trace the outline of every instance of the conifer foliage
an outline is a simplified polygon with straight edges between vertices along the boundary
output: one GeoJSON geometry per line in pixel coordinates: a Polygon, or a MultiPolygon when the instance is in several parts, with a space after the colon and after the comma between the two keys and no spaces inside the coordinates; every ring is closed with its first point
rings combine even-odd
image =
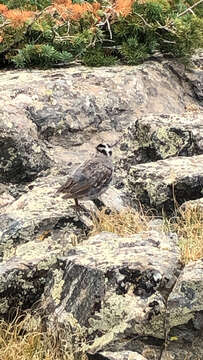
{"type": "Polygon", "coordinates": [[[0,63],[2,67],[12,64],[19,68],[38,66],[43,67],[49,67],[55,64],[81,63],[90,66],[107,66],[115,64],[128,64],[133,65],[141,63],[157,51],[165,55],[178,58],[185,61],[189,60],[195,49],[202,47],[203,43],[203,0],[91,0],[87,1],[81,0],[29,0],[0,0],[0,63]]]}

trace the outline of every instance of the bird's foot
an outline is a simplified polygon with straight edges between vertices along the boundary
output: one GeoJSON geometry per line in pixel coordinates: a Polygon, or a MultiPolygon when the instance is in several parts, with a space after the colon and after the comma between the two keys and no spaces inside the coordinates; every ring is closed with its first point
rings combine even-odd
{"type": "Polygon", "coordinates": [[[77,199],[75,199],[75,203],[74,207],[75,209],[78,214],[84,213],[88,213],[88,211],[85,207],[80,204],[79,203],[77,199]]]}

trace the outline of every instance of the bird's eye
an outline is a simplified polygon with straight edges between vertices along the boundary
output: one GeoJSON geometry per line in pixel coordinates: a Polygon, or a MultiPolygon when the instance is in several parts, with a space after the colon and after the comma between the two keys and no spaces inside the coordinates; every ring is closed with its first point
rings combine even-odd
{"type": "Polygon", "coordinates": [[[109,154],[111,157],[112,155],[112,151],[110,149],[109,154]]]}

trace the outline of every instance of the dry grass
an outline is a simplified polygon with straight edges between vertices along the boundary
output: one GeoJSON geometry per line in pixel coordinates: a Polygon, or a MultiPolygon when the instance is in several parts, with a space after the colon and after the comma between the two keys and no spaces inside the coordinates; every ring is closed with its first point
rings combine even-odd
{"type": "MultiPolygon", "coordinates": [[[[176,211],[177,215],[172,219],[164,219],[167,230],[174,231],[176,232],[179,238],[179,243],[180,245],[182,262],[185,264],[192,260],[192,261],[197,260],[203,257],[203,211],[196,206],[194,207],[188,207],[184,210],[180,208],[176,211]]],[[[105,209],[97,213],[97,217],[93,217],[93,228],[90,235],[94,235],[103,231],[112,232],[122,236],[132,235],[139,232],[144,231],[149,229],[149,221],[153,219],[153,216],[135,211],[134,209],[129,208],[120,212],[112,212],[109,216],[105,209]]]]}
{"type": "Polygon", "coordinates": [[[111,212],[109,215],[105,208],[98,212],[96,216],[93,216],[93,228],[90,235],[94,235],[99,233],[103,231],[112,232],[117,234],[121,236],[132,235],[139,232],[149,229],[149,222],[152,218],[152,216],[145,214],[141,212],[140,213],[131,208],[128,208],[119,212],[111,212]]]}
{"type": "MultiPolygon", "coordinates": [[[[26,330],[30,325],[30,320],[32,320],[32,317],[23,316],[22,318],[18,317],[10,323],[4,321],[0,321],[0,359],[3,360],[75,360],[74,351],[70,349],[73,347],[69,340],[73,338],[73,333],[69,339],[69,335],[67,332],[65,342],[61,340],[60,336],[54,336],[52,332],[47,331],[43,331],[40,327],[36,330],[26,330]]],[[[77,360],[87,360],[86,355],[82,354],[77,356],[77,360]]]]}
{"type": "Polygon", "coordinates": [[[185,265],[190,261],[194,261],[203,258],[203,211],[200,207],[196,206],[188,206],[184,209],[180,209],[175,223],[172,225],[172,229],[178,234],[182,257],[182,261],[185,265]]]}

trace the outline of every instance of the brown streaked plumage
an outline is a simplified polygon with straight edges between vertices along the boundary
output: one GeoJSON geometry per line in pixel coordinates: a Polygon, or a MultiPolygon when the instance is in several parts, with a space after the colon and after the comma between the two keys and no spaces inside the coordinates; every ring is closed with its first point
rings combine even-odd
{"type": "Polygon", "coordinates": [[[106,191],[112,179],[113,171],[113,166],[111,157],[112,151],[108,144],[99,144],[96,148],[97,151],[94,157],[86,161],[77,168],[73,175],[68,178],[65,184],[60,187],[57,191],[57,193],[62,193],[66,194],[62,197],[65,199],[73,198],[75,201],[77,207],[79,205],[77,200],[91,200],[95,199],[101,195],[102,193],[106,191]]]}

